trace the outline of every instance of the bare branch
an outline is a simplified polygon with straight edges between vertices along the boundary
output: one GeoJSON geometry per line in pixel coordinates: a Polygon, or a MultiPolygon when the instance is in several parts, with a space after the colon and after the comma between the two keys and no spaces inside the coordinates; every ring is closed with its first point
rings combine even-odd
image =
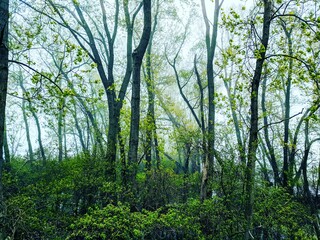
{"type": "Polygon", "coordinates": [[[300,112],[288,118],[285,118],[279,121],[270,123],[265,125],[258,129],[258,132],[264,128],[268,127],[269,126],[281,123],[285,121],[286,120],[292,119],[293,118],[301,114],[302,114],[304,109],[303,108],[300,112]]]}

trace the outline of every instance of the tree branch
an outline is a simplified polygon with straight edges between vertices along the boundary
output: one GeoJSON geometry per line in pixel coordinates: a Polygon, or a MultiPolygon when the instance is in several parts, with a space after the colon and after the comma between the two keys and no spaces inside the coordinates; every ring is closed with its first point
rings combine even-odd
{"type": "MultiPolygon", "coordinates": [[[[50,82],[62,93],[63,93],[63,91],[57,83],[56,83],[48,77],[43,74],[37,70],[30,66],[24,63],[14,60],[8,60],[8,62],[14,63],[28,68],[34,72],[38,74],[42,77],[46,79],[50,82]]],[[[57,79],[60,75],[60,74],[55,78],[57,79]]]]}
{"type": "Polygon", "coordinates": [[[303,108],[300,112],[288,118],[283,119],[279,121],[270,123],[265,125],[258,129],[258,132],[264,128],[269,127],[267,126],[278,124],[284,122],[286,120],[292,119],[293,118],[301,114],[302,114],[304,109],[303,108]]]}

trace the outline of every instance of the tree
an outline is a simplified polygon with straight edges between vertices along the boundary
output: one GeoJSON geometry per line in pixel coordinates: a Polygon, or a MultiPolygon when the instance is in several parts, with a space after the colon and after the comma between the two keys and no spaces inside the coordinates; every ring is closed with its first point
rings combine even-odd
{"type": "Polygon", "coordinates": [[[148,45],[150,39],[152,22],[151,19],[151,0],[143,0],[144,25],[142,35],[139,44],[132,54],[133,62],[132,86],[131,109],[130,133],[129,146],[128,161],[133,169],[132,176],[131,175],[132,181],[135,176],[138,163],[138,155],[139,135],[140,113],[140,93],[141,75],[141,71],[142,61],[148,45]]]}
{"type": "MultiPolygon", "coordinates": [[[[5,120],[6,102],[8,79],[8,56],[9,52],[8,45],[8,36],[9,4],[9,0],[4,0],[0,2],[0,214],[4,214],[4,208],[3,203],[4,205],[3,192],[3,166],[4,162],[3,153],[4,134],[5,128],[5,120]]],[[[4,234],[3,229],[0,229],[0,238],[5,238],[4,234]]]]}
{"type": "Polygon", "coordinates": [[[222,0],[221,4],[219,0],[215,1],[214,14],[212,31],[210,36],[211,27],[210,29],[210,21],[207,15],[207,11],[205,1],[201,0],[201,4],[203,17],[205,24],[206,31],[205,38],[207,59],[206,66],[207,73],[208,95],[208,109],[209,107],[208,115],[207,146],[206,151],[207,155],[203,163],[203,169],[201,189],[201,199],[203,200],[212,196],[212,191],[210,188],[210,183],[212,182],[213,178],[215,146],[215,86],[214,81],[215,75],[213,67],[213,62],[215,55],[216,45],[217,41],[218,29],[219,13],[223,2],[222,0]]]}
{"type": "Polygon", "coordinates": [[[246,240],[250,238],[250,232],[252,221],[253,212],[254,196],[255,175],[255,171],[256,153],[258,146],[258,117],[259,105],[258,103],[259,89],[266,53],[268,47],[270,31],[271,20],[272,2],[271,0],[264,0],[263,23],[261,42],[257,50],[257,56],[255,69],[253,77],[251,82],[250,109],[250,124],[249,137],[248,148],[247,163],[245,173],[245,214],[247,223],[245,234],[245,238],[246,240]]]}
{"type": "Polygon", "coordinates": [[[157,170],[160,166],[160,159],[158,145],[158,138],[156,129],[155,108],[155,81],[153,68],[152,63],[152,48],[155,34],[157,29],[160,4],[159,5],[159,0],[157,0],[155,5],[156,9],[155,10],[155,14],[153,20],[152,30],[151,30],[149,43],[146,51],[146,70],[145,81],[147,85],[148,99],[147,121],[146,132],[146,159],[147,169],[149,170],[151,169],[153,142],[155,147],[156,162],[157,170]]]}
{"type": "Polygon", "coordinates": [[[30,130],[29,125],[28,118],[26,110],[26,102],[31,100],[27,98],[27,92],[24,86],[23,81],[24,80],[21,71],[18,76],[19,79],[18,80],[23,93],[22,101],[22,105],[21,107],[23,115],[23,119],[24,121],[26,134],[28,147],[29,158],[32,163],[34,160],[34,154],[30,136],[30,130]]]}

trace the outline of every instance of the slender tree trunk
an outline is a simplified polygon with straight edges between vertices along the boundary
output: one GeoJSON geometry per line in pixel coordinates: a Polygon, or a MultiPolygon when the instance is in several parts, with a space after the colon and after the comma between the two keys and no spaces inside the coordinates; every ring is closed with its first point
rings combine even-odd
{"type": "Polygon", "coordinates": [[[37,115],[33,108],[32,109],[31,103],[29,100],[29,107],[35,121],[37,129],[38,135],[37,139],[38,137],[39,148],[41,156],[43,163],[47,162],[46,161],[46,157],[44,149],[42,142],[42,136],[40,123],[37,115]]]}
{"type": "MultiPolygon", "coordinates": [[[[205,121],[204,102],[204,90],[200,76],[200,75],[197,68],[197,60],[195,55],[194,60],[194,69],[196,76],[197,80],[197,84],[199,88],[200,98],[200,104],[199,102],[200,108],[200,121],[201,125],[202,141],[202,151],[200,160],[200,164],[205,162],[206,161],[207,151],[207,147],[206,128],[205,121]]],[[[203,200],[205,199],[205,195],[203,195],[203,197],[201,193],[201,199],[203,200]]]]}
{"type": "Polygon", "coordinates": [[[132,91],[131,108],[131,124],[130,128],[129,151],[129,163],[133,169],[131,177],[133,181],[137,170],[138,158],[139,132],[140,114],[140,94],[141,72],[141,67],[143,58],[147,47],[149,42],[151,31],[151,0],[143,0],[144,24],[143,32],[138,47],[134,51],[132,55],[133,61],[132,91]]]}
{"type": "MultiPolygon", "coordinates": [[[[40,151],[41,157],[44,163],[46,160],[46,158],[43,146],[42,144],[41,129],[39,120],[35,110],[34,109],[31,103],[31,101],[28,101],[28,104],[29,110],[31,113],[35,121],[37,129],[38,134],[37,138],[38,138],[39,149],[40,151]]],[[[20,82],[20,85],[24,93],[26,92],[26,90],[23,84],[22,79],[20,82]]],[[[31,146],[31,141],[30,144],[31,146]]],[[[28,134],[27,135],[28,137],[28,134]]],[[[29,142],[28,143],[29,145],[29,142]]]]}
{"type": "Polygon", "coordinates": [[[232,118],[235,130],[237,142],[237,146],[240,158],[241,163],[245,164],[246,160],[246,157],[244,144],[242,140],[239,123],[238,117],[236,113],[236,107],[235,100],[230,91],[230,87],[225,79],[224,80],[224,84],[227,91],[228,101],[229,99],[229,104],[231,111],[232,118]]]}
{"type": "Polygon", "coordinates": [[[264,136],[268,150],[266,154],[267,154],[269,161],[273,171],[274,177],[274,181],[275,185],[280,185],[281,181],[280,180],[278,165],[276,161],[276,159],[274,149],[271,143],[269,135],[268,121],[266,105],[266,91],[267,81],[267,77],[266,72],[262,83],[262,88],[261,103],[262,111],[264,127],[264,136]]]}
{"type": "Polygon", "coordinates": [[[305,129],[304,133],[305,133],[304,153],[303,158],[301,163],[301,167],[303,179],[303,187],[304,197],[307,201],[308,205],[309,205],[312,216],[312,222],[316,233],[319,240],[320,234],[320,229],[318,219],[318,210],[316,198],[318,197],[313,197],[311,192],[309,188],[308,176],[307,171],[307,163],[311,147],[314,142],[319,141],[320,141],[320,138],[314,139],[314,140],[310,142],[309,137],[309,119],[305,119],[305,129]]]}
{"type": "Polygon", "coordinates": [[[251,84],[250,109],[250,126],[248,148],[247,164],[245,174],[245,214],[246,220],[245,239],[248,240],[250,237],[250,230],[252,226],[253,207],[254,201],[255,170],[256,154],[258,143],[258,96],[259,88],[263,66],[268,45],[269,39],[271,20],[271,16],[272,0],[264,0],[263,29],[261,43],[262,44],[259,50],[259,55],[256,61],[256,65],[254,75],[251,84]]]}
{"type": "MultiPolygon", "coordinates": [[[[32,163],[34,160],[34,156],[33,149],[31,141],[30,132],[29,126],[28,119],[26,111],[26,99],[23,98],[22,101],[22,107],[23,118],[25,126],[26,135],[28,148],[29,158],[32,163]]],[[[26,91],[26,90],[24,87],[23,82],[22,75],[19,75],[19,83],[24,95],[25,95],[26,91]]],[[[27,101],[29,101],[28,99],[27,101]]]]}
{"type": "Polygon", "coordinates": [[[121,179],[123,186],[127,186],[127,168],[126,157],[125,142],[123,136],[121,134],[121,128],[120,128],[118,136],[119,142],[120,159],[121,167],[121,179]]]}
{"type": "Polygon", "coordinates": [[[58,122],[58,158],[59,162],[61,162],[63,158],[63,136],[62,132],[63,128],[63,110],[65,102],[64,98],[61,97],[61,99],[59,99],[59,105],[58,122]]]}
{"type": "MultiPolygon", "coordinates": [[[[84,141],[82,130],[79,124],[78,118],[77,115],[77,108],[75,104],[74,105],[74,110],[73,115],[72,113],[75,122],[75,126],[77,131],[79,140],[82,148],[82,152],[86,154],[88,154],[88,149],[85,143],[85,139],[84,141]]],[[[87,115],[86,117],[88,117],[87,115]]]]}
{"type": "Polygon", "coordinates": [[[9,164],[11,159],[10,154],[9,146],[8,143],[8,139],[6,127],[6,123],[5,122],[4,138],[4,143],[3,141],[4,149],[5,162],[9,164]]]}
{"type": "Polygon", "coordinates": [[[147,49],[146,58],[146,78],[145,80],[147,85],[148,97],[148,102],[146,130],[146,165],[148,170],[151,170],[152,158],[152,154],[153,130],[155,126],[153,126],[155,114],[154,111],[154,101],[155,97],[154,90],[154,85],[151,72],[151,56],[152,42],[152,38],[151,38],[147,49]]]}
{"type": "MultiPolygon", "coordinates": [[[[289,162],[294,162],[297,150],[298,134],[299,136],[300,129],[305,120],[307,119],[315,113],[320,107],[320,105],[319,100],[312,104],[312,106],[307,109],[299,121],[299,122],[295,130],[294,135],[291,146],[289,158],[289,162]]],[[[294,178],[295,180],[299,179],[301,175],[301,170],[299,170],[294,178]]],[[[302,169],[301,167],[300,169],[302,169]]]]}
{"type": "MultiPolygon", "coordinates": [[[[159,0],[157,0],[156,3],[156,14],[155,14],[151,33],[149,43],[147,48],[146,57],[146,81],[148,96],[148,106],[147,115],[146,138],[146,157],[147,169],[151,171],[152,153],[153,145],[157,153],[156,145],[152,143],[157,141],[156,127],[155,114],[155,85],[153,77],[152,64],[152,51],[153,41],[154,35],[156,31],[158,21],[159,5],[159,0]]],[[[158,154],[156,154],[158,168],[159,163],[158,154]]]]}
{"type": "Polygon", "coordinates": [[[312,204],[311,198],[311,194],[310,192],[308,179],[307,174],[307,162],[310,150],[311,144],[310,146],[309,133],[309,119],[306,119],[305,122],[305,148],[303,157],[301,165],[303,180],[303,187],[305,198],[308,200],[309,204],[312,204]]]}
{"type": "Polygon", "coordinates": [[[68,158],[67,145],[67,140],[66,125],[66,119],[64,116],[63,121],[63,137],[64,153],[64,159],[67,159],[68,158]]]}
{"type": "Polygon", "coordinates": [[[75,146],[76,154],[76,156],[79,156],[80,153],[78,145],[77,136],[77,135],[74,128],[72,128],[72,134],[75,146]]]}
{"type": "Polygon", "coordinates": [[[34,156],[33,149],[31,141],[29,125],[26,110],[26,100],[24,99],[22,99],[22,107],[23,119],[25,124],[25,128],[27,141],[29,157],[30,161],[33,162],[34,160],[34,156]]]}
{"type": "Polygon", "coordinates": [[[203,164],[203,168],[201,188],[201,194],[200,192],[201,201],[212,196],[212,190],[208,188],[213,179],[214,162],[215,140],[215,92],[214,75],[213,62],[215,54],[217,36],[218,30],[218,26],[219,14],[221,6],[219,0],[215,1],[214,15],[212,32],[210,38],[210,22],[207,16],[207,11],[204,0],[201,0],[202,12],[206,28],[206,34],[205,39],[207,51],[207,66],[206,64],[207,75],[209,108],[208,119],[207,144],[208,144],[206,151],[207,151],[207,156],[204,160],[203,164]]]}
{"type": "MultiPolygon", "coordinates": [[[[289,162],[289,130],[290,114],[291,84],[292,80],[293,58],[289,57],[288,62],[289,62],[287,79],[285,85],[286,86],[285,93],[285,115],[284,125],[283,148],[283,187],[287,188],[291,194],[293,190],[291,184],[291,180],[293,176],[293,162],[289,162]]],[[[288,43],[288,52],[289,56],[294,56],[293,55],[292,42],[291,35],[292,29],[288,30],[284,23],[282,24],[288,43]]]]}
{"type": "MultiPolygon", "coordinates": [[[[3,187],[3,166],[4,162],[3,153],[3,146],[5,126],[5,114],[6,102],[8,79],[8,31],[9,7],[9,0],[1,0],[0,3],[0,214],[4,216],[4,212],[5,206],[4,208],[3,187]]],[[[5,233],[3,228],[0,228],[0,239],[5,239],[5,233]]]]}

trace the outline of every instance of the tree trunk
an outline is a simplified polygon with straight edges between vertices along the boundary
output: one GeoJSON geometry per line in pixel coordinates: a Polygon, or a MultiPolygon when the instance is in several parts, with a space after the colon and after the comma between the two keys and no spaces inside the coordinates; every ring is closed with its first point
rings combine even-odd
{"type": "Polygon", "coordinates": [[[286,86],[285,93],[285,112],[284,125],[283,148],[283,187],[286,188],[292,193],[293,191],[291,184],[291,180],[293,176],[293,162],[289,162],[289,133],[290,111],[290,104],[291,88],[293,61],[293,57],[292,59],[293,54],[291,34],[292,30],[288,30],[284,23],[282,23],[282,27],[284,30],[288,43],[288,55],[290,56],[288,60],[289,64],[288,69],[288,74],[287,79],[285,85],[286,86]]]}
{"type": "Polygon", "coordinates": [[[8,139],[6,127],[6,122],[5,124],[4,137],[4,141],[3,146],[4,144],[4,150],[5,162],[9,164],[10,162],[11,157],[10,156],[10,152],[8,143],[8,139]]]}
{"type": "MultiPolygon", "coordinates": [[[[75,123],[75,126],[78,133],[78,137],[82,148],[82,152],[86,154],[88,154],[88,150],[84,140],[82,130],[79,124],[78,118],[77,115],[77,108],[75,103],[74,105],[74,111],[72,115],[73,115],[75,123]]],[[[88,117],[87,115],[86,117],[88,117]]]]}
{"type": "Polygon", "coordinates": [[[140,112],[140,94],[141,72],[141,67],[143,58],[147,47],[149,42],[151,30],[151,0],[143,0],[144,24],[143,32],[138,47],[134,51],[132,55],[133,61],[132,91],[131,106],[131,124],[130,128],[129,151],[129,163],[132,168],[132,173],[130,174],[131,180],[134,180],[137,169],[138,161],[138,156],[139,134],[140,112]]]}
{"type": "Polygon", "coordinates": [[[44,149],[42,142],[42,136],[40,123],[37,115],[33,108],[32,109],[31,102],[29,102],[29,107],[35,121],[37,129],[38,134],[38,138],[39,148],[41,156],[43,163],[47,162],[46,161],[46,157],[44,149]]]}
{"type": "MultiPolygon", "coordinates": [[[[1,0],[0,3],[0,214],[3,215],[5,207],[4,208],[3,189],[3,184],[2,180],[3,174],[3,166],[4,162],[3,153],[3,146],[5,126],[5,112],[7,91],[8,77],[8,30],[9,8],[9,0],[1,0]]],[[[3,228],[0,228],[0,239],[5,239],[5,233],[3,228]]]]}
{"type": "Polygon", "coordinates": [[[31,141],[29,126],[26,110],[26,100],[24,99],[22,99],[22,107],[23,119],[25,124],[25,128],[27,141],[29,157],[29,159],[32,163],[34,160],[34,156],[33,149],[31,141]]]}
{"type": "Polygon", "coordinates": [[[253,209],[254,197],[255,171],[256,153],[258,145],[258,94],[261,77],[262,72],[269,40],[270,29],[271,21],[271,14],[272,0],[264,0],[263,32],[261,42],[261,46],[259,50],[259,56],[257,57],[255,70],[251,85],[250,108],[250,126],[248,147],[247,164],[245,174],[245,214],[246,220],[245,239],[248,240],[250,237],[250,231],[252,223],[253,209]]]}
{"type": "Polygon", "coordinates": [[[62,132],[63,128],[63,110],[65,102],[64,98],[62,96],[59,100],[59,105],[58,122],[58,158],[59,162],[61,162],[63,158],[63,136],[62,132]]]}
{"type": "Polygon", "coordinates": [[[67,159],[68,158],[67,145],[67,139],[66,124],[66,119],[64,116],[63,121],[63,137],[64,153],[64,159],[67,159]]]}
{"type": "Polygon", "coordinates": [[[146,58],[146,78],[145,80],[147,85],[148,97],[148,103],[146,127],[146,147],[145,145],[146,151],[146,164],[147,170],[151,170],[152,160],[152,153],[153,131],[154,127],[153,125],[155,113],[154,115],[154,85],[151,72],[151,53],[152,39],[151,37],[147,51],[146,58]]]}
{"type": "MultiPolygon", "coordinates": [[[[25,124],[25,128],[27,140],[28,149],[29,157],[30,161],[33,162],[34,160],[34,156],[33,149],[31,141],[30,134],[29,125],[26,110],[26,99],[23,98],[22,101],[22,107],[23,119],[25,124]]],[[[25,95],[26,91],[26,89],[24,88],[22,75],[19,75],[19,80],[20,86],[24,95],[25,95]]],[[[30,107],[30,101],[28,98],[29,105],[30,107]]]]}
{"type": "Polygon", "coordinates": [[[236,135],[237,142],[237,146],[241,163],[244,164],[245,164],[246,159],[245,150],[244,144],[242,140],[239,122],[238,117],[236,111],[236,105],[235,100],[232,94],[231,95],[230,87],[228,84],[228,83],[224,78],[224,84],[227,91],[227,94],[231,111],[232,118],[236,135]]]}
{"type": "Polygon", "coordinates": [[[278,164],[277,165],[274,149],[271,143],[269,135],[268,125],[268,121],[266,105],[266,91],[267,77],[265,73],[265,75],[262,84],[262,90],[261,103],[263,119],[264,126],[264,136],[268,151],[266,151],[269,161],[273,171],[274,177],[274,185],[280,185],[281,181],[280,180],[278,164]]]}
{"type": "Polygon", "coordinates": [[[212,190],[208,188],[213,179],[214,152],[215,150],[215,96],[214,73],[213,64],[213,60],[215,55],[216,43],[217,39],[218,27],[219,14],[221,6],[218,0],[215,1],[213,25],[212,33],[210,38],[210,23],[207,14],[206,10],[205,1],[201,0],[202,12],[206,28],[206,34],[205,38],[207,53],[207,66],[206,64],[207,75],[209,108],[208,119],[207,142],[208,145],[206,150],[207,152],[207,156],[204,160],[203,164],[203,168],[201,188],[201,192],[200,194],[201,200],[212,197],[212,190]]]}
{"type": "MultiPolygon", "coordinates": [[[[148,97],[147,121],[146,132],[146,161],[147,169],[151,171],[152,160],[152,156],[153,142],[157,142],[155,115],[155,83],[154,83],[151,59],[153,42],[153,38],[156,31],[158,21],[159,5],[159,0],[157,0],[156,5],[156,12],[153,23],[152,29],[150,34],[150,38],[146,54],[146,79],[145,79],[147,87],[148,97]]],[[[158,164],[158,158],[157,161],[158,164]]]]}

